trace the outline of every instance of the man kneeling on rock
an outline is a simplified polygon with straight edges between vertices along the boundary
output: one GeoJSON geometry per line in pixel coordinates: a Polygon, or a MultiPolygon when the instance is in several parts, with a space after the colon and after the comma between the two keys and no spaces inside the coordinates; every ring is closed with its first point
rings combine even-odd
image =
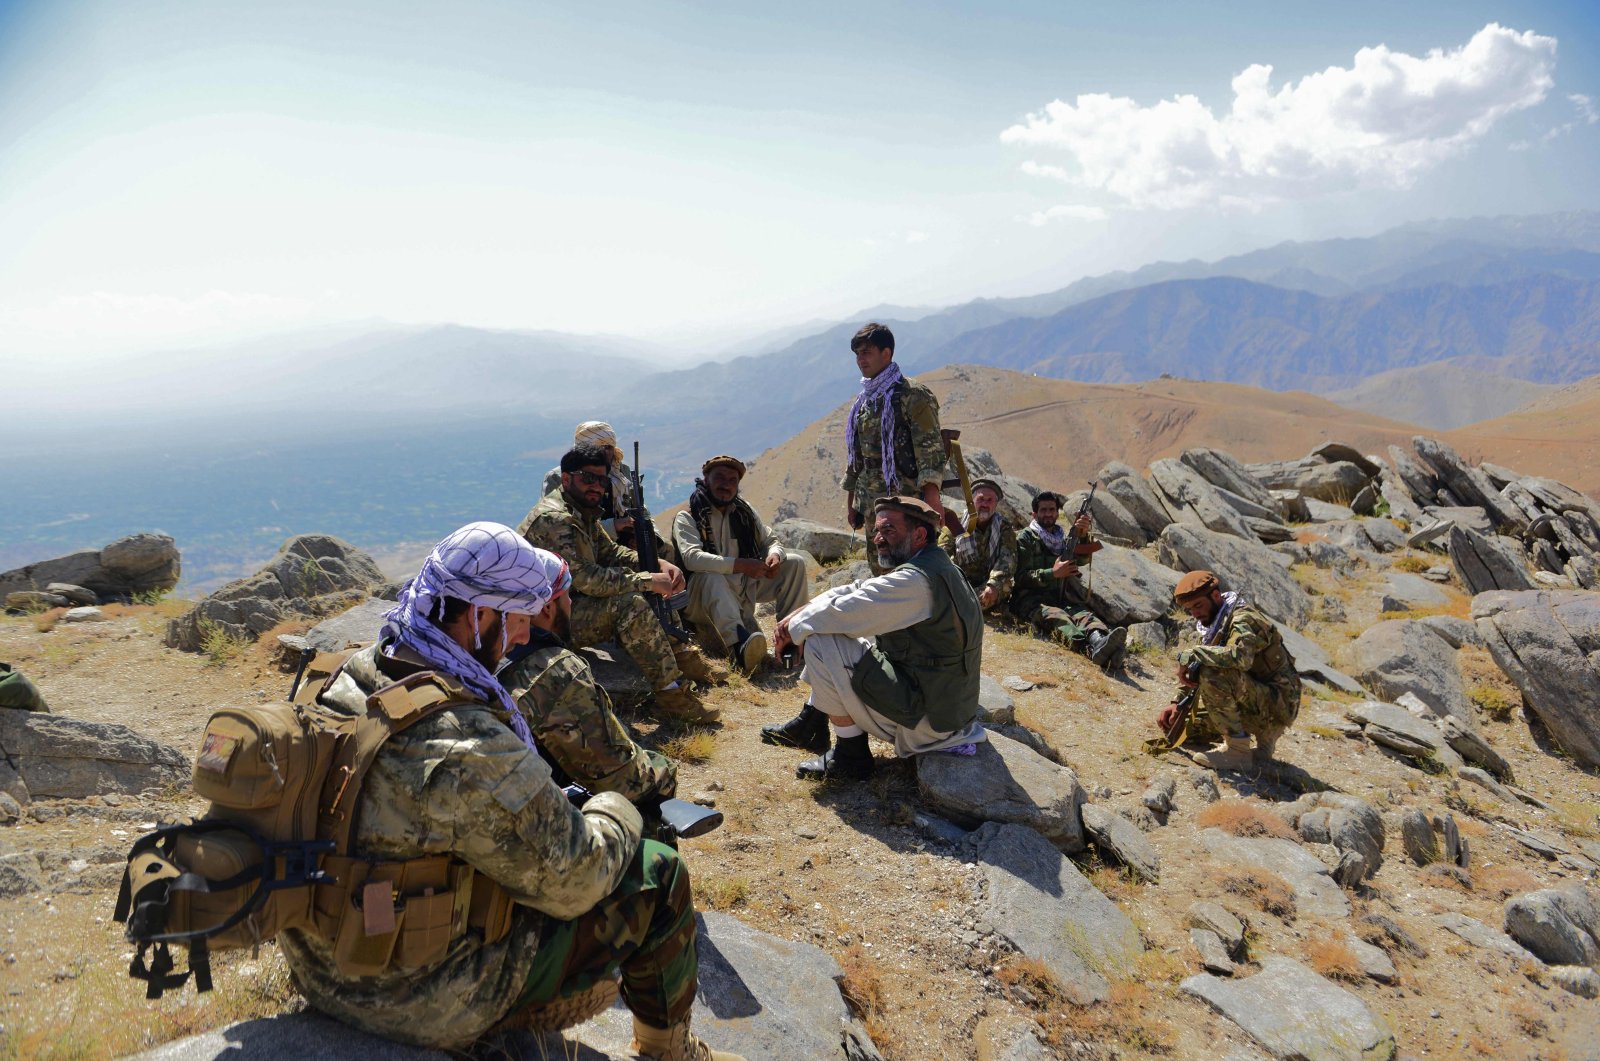
{"type": "MultiPolygon", "coordinates": [[[[1235,592],[1222,593],[1217,575],[1200,569],[1182,576],[1174,592],[1175,600],[1196,622],[1203,644],[1179,653],[1179,683],[1197,692],[1191,731],[1215,730],[1222,739],[1217,746],[1194,755],[1195,761],[1214,770],[1238,770],[1271,760],[1277,740],[1297,716],[1302,688],[1294,663],[1275,624],[1235,592]]],[[[1162,710],[1159,722],[1165,732],[1173,728],[1176,704],[1162,710]]]]}
{"type": "Polygon", "coordinates": [[[963,575],[936,543],[939,515],[922,499],[903,496],[875,500],[874,542],[877,556],[892,568],[884,574],[827,591],[776,623],[774,647],[780,653],[793,644],[805,661],[803,676],[812,688],[812,696],[793,720],[761,730],[763,741],[822,753],[798,765],[798,777],[866,779],[874,769],[868,733],[892,744],[900,758],[938,750],[973,755],[976,743],[987,738],[977,719],[983,620],[979,601],[963,575]],[[837,739],[830,748],[829,722],[837,739]]]}

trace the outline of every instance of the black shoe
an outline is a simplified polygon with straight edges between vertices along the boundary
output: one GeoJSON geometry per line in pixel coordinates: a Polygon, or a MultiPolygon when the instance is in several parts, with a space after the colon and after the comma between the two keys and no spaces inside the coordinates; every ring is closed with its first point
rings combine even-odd
{"type": "Polygon", "coordinates": [[[801,749],[817,753],[827,752],[830,745],[830,730],[827,716],[807,702],[801,709],[798,715],[783,724],[766,726],[761,728],[761,740],[765,743],[801,749]]]}
{"type": "Polygon", "coordinates": [[[1126,639],[1126,627],[1118,627],[1108,633],[1090,632],[1087,650],[1088,655],[1092,662],[1104,669],[1114,660],[1123,649],[1126,639]]]}
{"type": "Polygon", "coordinates": [[[796,769],[797,778],[817,780],[837,779],[857,781],[867,779],[873,773],[874,763],[866,733],[854,736],[838,738],[833,747],[823,752],[819,757],[801,762],[796,769]]]}

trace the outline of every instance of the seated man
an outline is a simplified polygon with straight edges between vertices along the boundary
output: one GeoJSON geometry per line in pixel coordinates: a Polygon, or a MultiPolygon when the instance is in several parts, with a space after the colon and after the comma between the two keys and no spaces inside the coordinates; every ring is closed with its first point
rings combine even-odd
{"type": "Polygon", "coordinates": [[[543,610],[529,618],[532,627],[527,645],[511,653],[510,660],[497,677],[516,700],[544,758],[551,764],[558,784],[576,782],[592,793],[615,792],[636,805],[674,796],[676,789],[676,767],[669,758],[636,745],[613,712],[607,692],[596,683],[586,659],[567,649],[572,608],[570,571],[564,564],[553,586],[554,594],[543,610]]]}
{"type": "Polygon", "coordinates": [[[774,647],[780,652],[793,643],[803,659],[812,696],[793,720],[762,729],[762,741],[823,752],[796,768],[799,777],[865,779],[874,767],[867,734],[891,743],[899,757],[945,750],[971,755],[972,745],[987,738],[977,718],[983,622],[976,595],[934,540],[940,516],[920,498],[896,497],[876,500],[874,539],[878,558],[892,567],[885,574],[829,590],[777,622],[774,647]],[[837,740],[828,747],[828,724],[831,720],[837,740]]]}
{"type": "Polygon", "coordinates": [[[364,857],[399,860],[447,857],[474,899],[470,924],[481,909],[504,912],[482,917],[482,927],[457,926],[441,957],[418,965],[397,950],[376,975],[342,972],[335,942],[312,929],[284,930],[278,939],[294,983],[314,1008],[372,1033],[418,1045],[461,1052],[496,1029],[573,1024],[609,1004],[620,973],[622,997],[633,1013],[636,1050],[653,1059],[733,1058],[710,1050],[688,1030],[697,983],[696,933],[689,876],[676,851],[640,838],[640,814],[615,792],[595,795],[578,811],[555,784],[515,704],[491,672],[508,650],[526,639],[530,616],[545,609],[563,563],[497,523],[474,523],[442,540],[389,613],[379,643],[353,655],[317,695],[323,710],[363,714],[374,701],[404,705],[446,703],[387,740],[360,784],[355,843],[364,857]]]}
{"type": "Polygon", "coordinates": [[[611,452],[582,446],[562,456],[561,488],[545,496],[525,517],[518,529],[528,542],[556,553],[570,564],[573,581],[572,634],[574,646],[592,646],[615,638],[650,682],[657,711],[667,717],[688,722],[716,722],[720,712],[704,703],[687,685],[688,679],[709,684],[715,679],[707,663],[691,645],[675,647],[642,594],[649,592],[668,597],[684,589],[682,571],[663,559],[658,573],[639,572],[636,552],[615,542],[599,525],[600,506],[610,472],[611,452]]]}
{"type": "Polygon", "coordinates": [[[971,533],[954,533],[947,527],[939,533],[939,544],[953,560],[977,595],[983,611],[998,610],[1010,596],[1017,567],[1018,543],[1016,534],[1010,523],[998,510],[1002,492],[1000,485],[991,478],[980,478],[970,483],[976,517],[975,530],[971,533]]]}
{"type": "MultiPolygon", "coordinates": [[[[574,448],[589,446],[608,451],[612,457],[611,473],[599,506],[601,526],[618,542],[631,547],[635,544],[632,528],[632,519],[628,512],[632,491],[631,471],[626,464],[614,430],[609,423],[598,421],[586,421],[576,425],[573,444],[574,448]]],[[[561,471],[559,466],[546,472],[540,497],[561,489],[561,471]]]]}
{"type": "Polygon", "coordinates": [[[786,615],[803,605],[807,593],[805,560],[800,554],[785,550],[757,513],[739,495],[739,486],[747,467],[735,457],[723,455],[706,460],[687,509],[675,517],[672,534],[677,555],[688,580],[689,602],[685,615],[700,629],[713,634],[745,674],[753,675],[767,659],[767,641],[755,620],[755,605],[762,602],[775,602],[779,615],[786,615]]]}
{"type": "MultiPolygon", "coordinates": [[[[1030,624],[1037,632],[1087,656],[1107,671],[1122,664],[1127,630],[1123,627],[1110,628],[1089,609],[1089,596],[1080,576],[1081,568],[1092,562],[1092,550],[1075,551],[1075,555],[1064,556],[1067,535],[1058,522],[1061,499],[1057,494],[1045,490],[1032,501],[1033,521],[1018,535],[1016,588],[1012,601],[1012,614],[1030,624]]],[[[1087,512],[1073,524],[1082,545],[1091,544],[1092,525],[1087,512]]]]}
{"type": "MultiPolygon", "coordinates": [[[[1195,761],[1214,770],[1242,769],[1271,760],[1277,740],[1299,714],[1301,684],[1292,659],[1275,624],[1234,592],[1222,593],[1217,575],[1201,569],[1184,575],[1175,589],[1175,600],[1196,622],[1203,644],[1179,653],[1178,677],[1182,686],[1197,690],[1190,729],[1212,729],[1223,736],[1220,745],[1194,755],[1195,761]]],[[[1166,707],[1159,720],[1164,730],[1172,730],[1176,705],[1166,707]]]]}

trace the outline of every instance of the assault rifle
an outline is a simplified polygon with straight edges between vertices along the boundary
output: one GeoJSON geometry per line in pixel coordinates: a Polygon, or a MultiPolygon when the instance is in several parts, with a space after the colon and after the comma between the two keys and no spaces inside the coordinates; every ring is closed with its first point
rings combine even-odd
{"type": "MultiPolygon", "coordinates": [[[[722,812],[677,798],[665,798],[652,796],[638,803],[640,811],[650,812],[660,819],[662,828],[674,839],[694,838],[714,830],[722,824],[724,819],[722,812]]],[[[562,791],[572,805],[579,809],[593,794],[581,785],[574,783],[563,787],[562,791]]]]}
{"type": "MultiPolygon", "coordinates": [[[[1070,560],[1077,555],[1080,549],[1084,544],[1083,537],[1075,527],[1078,519],[1090,513],[1091,503],[1099,481],[1094,479],[1090,483],[1090,489],[1074,516],[1063,548],[1062,555],[1070,560]]],[[[1098,546],[1093,549],[1087,551],[1096,551],[1098,546]]]]}
{"type": "MultiPolygon", "coordinates": [[[[640,571],[654,574],[661,571],[657,547],[657,539],[654,526],[645,504],[640,468],[639,443],[634,441],[634,463],[631,474],[633,497],[629,512],[633,522],[640,571]]],[[[688,643],[691,635],[675,621],[674,613],[688,605],[688,594],[684,591],[668,597],[648,592],[644,596],[667,635],[679,643],[688,643]]]]}
{"type": "MultiPolygon", "coordinates": [[[[1163,737],[1145,740],[1145,750],[1150,754],[1159,755],[1182,746],[1187,737],[1186,731],[1189,723],[1197,693],[1197,687],[1182,686],[1179,694],[1172,704],[1175,709],[1171,726],[1162,728],[1163,737]]],[[[1190,663],[1184,671],[1189,682],[1197,682],[1201,667],[1199,661],[1190,663]]]]}

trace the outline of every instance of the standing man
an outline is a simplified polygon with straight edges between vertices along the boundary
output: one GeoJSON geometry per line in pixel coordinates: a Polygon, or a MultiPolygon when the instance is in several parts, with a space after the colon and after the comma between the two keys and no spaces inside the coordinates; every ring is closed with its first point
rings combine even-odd
{"type": "Polygon", "coordinates": [[[806,567],[802,555],[785,550],[762,519],[738,493],[747,465],[731,455],[718,455],[704,462],[687,510],[676,515],[672,531],[674,548],[688,580],[689,602],[685,613],[698,629],[711,630],[745,675],[752,677],[768,658],[767,641],[755,619],[755,605],[762,602],[774,602],[781,617],[799,608],[806,599],[806,567]]]}
{"type": "MultiPolygon", "coordinates": [[[[492,674],[498,662],[528,635],[530,616],[546,608],[563,563],[499,524],[474,522],[439,543],[388,615],[379,643],[352,655],[317,695],[322,710],[355,716],[375,705],[394,712],[441,704],[387,740],[359,784],[355,846],[363,858],[397,861],[448,859],[447,877],[472,897],[470,914],[443,912],[437,949],[424,956],[393,951],[375,975],[343,972],[339,944],[312,927],[284,931],[278,938],[294,984],[314,1008],[380,1037],[460,1052],[495,1031],[528,1026],[568,1026],[610,1005],[619,973],[622,997],[633,1014],[636,1053],[659,1060],[736,1061],[732,1055],[712,1051],[688,1029],[697,986],[696,932],[689,874],[675,851],[654,841],[641,841],[641,816],[615,792],[595,795],[578,811],[554,783],[513,700],[492,674]]],[[[375,897],[369,884],[363,911],[369,922],[397,923],[392,892],[375,897]]],[[[409,917],[435,909],[418,896],[409,917]]]]}
{"type": "MultiPolygon", "coordinates": [[[[1196,762],[1214,770],[1239,770],[1271,760],[1277,740],[1296,718],[1300,707],[1301,683],[1292,657],[1274,623],[1235,592],[1222,593],[1217,575],[1200,569],[1183,575],[1174,591],[1175,600],[1195,621],[1203,643],[1179,654],[1178,675],[1181,685],[1196,690],[1195,718],[1197,730],[1214,729],[1223,736],[1220,745],[1192,756],[1196,762]]],[[[1170,705],[1162,711],[1159,721],[1165,731],[1171,730],[1177,705],[1170,705]]]]}
{"type": "MultiPolygon", "coordinates": [[[[847,465],[842,484],[847,496],[847,522],[852,530],[864,528],[870,522],[874,498],[899,495],[919,497],[940,517],[943,512],[940,491],[946,459],[940,430],[938,401],[928,389],[905,378],[894,361],[894,338],[890,329],[876,322],[863,326],[850,341],[861,376],[861,389],[848,415],[846,427],[847,465]]],[[[869,533],[866,553],[875,575],[888,569],[880,564],[869,533]]]]}
{"type": "Polygon", "coordinates": [[[1010,597],[1017,568],[1018,544],[1016,533],[1006,518],[997,511],[1002,494],[998,481],[990,478],[979,478],[970,484],[976,518],[974,532],[955,535],[947,528],[941,530],[939,542],[977,594],[979,603],[984,611],[997,611],[1010,597]]]}
{"type": "Polygon", "coordinates": [[[662,559],[658,573],[639,572],[637,552],[614,541],[599,524],[601,502],[609,480],[611,451],[581,446],[562,456],[561,487],[542,498],[517,528],[528,542],[556,553],[570,564],[573,582],[572,633],[574,646],[592,646],[615,638],[650,682],[657,711],[667,717],[686,722],[715,722],[719,717],[718,709],[704,704],[687,683],[692,679],[709,685],[714,679],[707,663],[691,645],[675,647],[643,596],[646,592],[668,597],[684,589],[683,573],[674,565],[662,559]]]}
{"type": "Polygon", "coordinates": [[[878,498],[875,509],[874,537],[879,554],[892,568],[888,573],[827,591],[779,621],[774,632],[776,650],[795,644],[805,662],[803,677],[812,687],[812,696],[793,720],[762,729],[762,741],[822,752],[797,766],[798,777],[864,780],[874,768],[868,733],[890,743],[900,757],[941,750],[969,754],[987,735],[977,720],[983,621],[977,599],[965,579],[935,542],[940,516],[919,497],[878,498]],[[831,721],[836,741],[829,749],[828,726],[831,721]]]}
{"type": "MultiPolygon", "coordinates": [[[[1057,522],[1061,500],[1057,494],[1045,490],[1032,500],[1033,520],[1017,538],[1017,588],[1012,603],[1013,614],[1029,624],[1041,635],[1088,656],[1094,663],[1107,670],[1120,666],[1125,655],[1126,627],[1111,628],[1090,610],[1090,599],[1079,573],[1092,561],[1093,549],[1086,549],[1071,556],[1064,555],[1067,535],[1057,522]]],[[[1091,545],[1092,523],[1087,512],[1074,523],[1080,546],[1091,545]]]]}

